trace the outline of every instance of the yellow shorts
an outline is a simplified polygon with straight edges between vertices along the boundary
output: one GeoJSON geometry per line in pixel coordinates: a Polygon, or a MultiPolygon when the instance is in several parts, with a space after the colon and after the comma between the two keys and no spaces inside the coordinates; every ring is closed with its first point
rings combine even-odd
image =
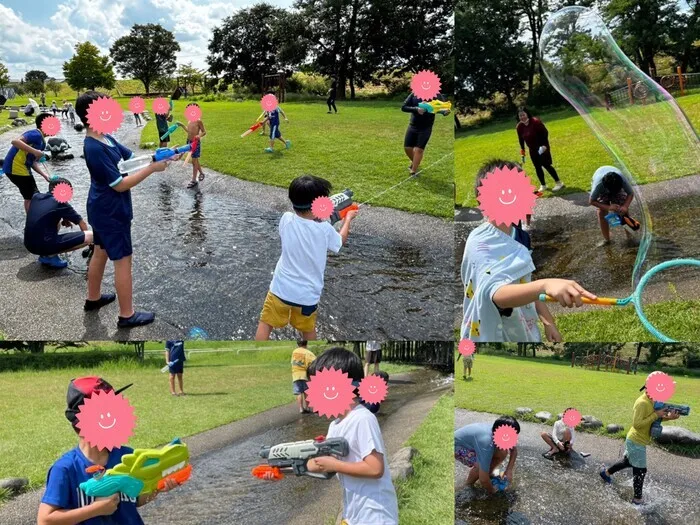
{"type": "Polygon", "coordinates": [[[316,308],[310,315],[303,315],[301,306],[294,306],[287,304],[277,297],[268,291],[260,317],[261,321],[275,328],[282,328],[290,324],[296,329],[301,332],[313,332],[315,329],[317,314],[316,308]]]}

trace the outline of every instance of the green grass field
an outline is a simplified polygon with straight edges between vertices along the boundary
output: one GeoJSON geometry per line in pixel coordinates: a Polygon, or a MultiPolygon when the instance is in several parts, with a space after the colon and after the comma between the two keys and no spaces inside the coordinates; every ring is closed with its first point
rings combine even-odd
{"type": "MultiPolygon", "coordinates": [[[[633,158],[629,167],[640,183],[679,177],[688,174],[687,148],[674,149],[673,144],[687,144],[680,138],[680,133],[667,125],[668,119],[660,105],[647,105],[607,112],[603,110],[596,113],[596,117],[603,127],[612,132],[625,130],[632,146],[618,145],[622,156],[633,149],[638,152],[642,145],[653,151],[655,156],[662,159],[660,163],[664,168],[653,175],[633,158]],[[665,133],[647,135],[648,141],[644,142],[639,140],[640,129],[629,133],[630,122],[641,124],[651,121],[665,129],[665,133]],[[644,119],[638,118],[644,112],[644,119]]],[[[567,187],[559,195],[590,190],[590,182],[592,175],[599,166],[614,164],[613,158],[594,135],[584,120],[571,108],[538,115],[547,126],[555,167],[567,187]]],[[[465,130],[457,135],[455,143],[455,175],[457,202],[463,206],[476,206],[474,183],[476,172],[486,161],[496,158],[520,162],[518,138],[515,129],[515,119],[496,122],[477,128],[465,130]]],[[[678,98],[678,103],[696,128],[700,127],[700,93],[678,98]]],[[[538,184],[532,164],[528,157],[524,167],[534,184],[538,184]]],[[[552,181],[546,173],[549,187],[552,181]]],[[[551,196],[551,192],[546,192],[545,197],[551,196]]]]}
{"type": "MultiPolygon", "coordinates": [[[[288,342],[272,342],[258,346],[251,342],[222,342],[218,346],[233,351],[216,353],[192,353],[188,359],[184,376],[185,397],[174,397],[169,394],[168,375],[159,372],[164,363],[164,356],[157,355],[157,359],[148,359],[143,363],[124,361],[103,364],[96,368],[68,368],[55,370],[0,373],[0,390],[3,394],[2,423],[0,430],[0,477],[28,477],[32,486],[43,485],[48,468],[61,454],[77,444],[77,437],[64,416],[67,385],[71,378],[90,375],[101,375],[116,388],[131,383],[135,383],[125,394],[135,409],[138,424],[129,445],[136,447],[154,447],[169,441],[176,436],[184,437],[250,416],[277,406],[293,402],[291,383],[290,357],[295,345],[288,342]]],[[[383,363],[381,368],[391,374],[409,371],[416,367],[383,363]]],[[[198,345],[187,342],[186,349],[216,347],[218,343],[202,342],[198,345]]],[[[319,350],[328,346],[317,343],[309,348],[319,350]]],[[[163,345],[152,343],[151,349],[162,349],[163,345]]]]}
{"type": "Polygon", "coordinates": [[[401,524],[435,524],[446,525],[454,522],[453,500],[454,464],[452,458],[454,423],[454,398],[450,395],[443,395],[427,417],[406,444],[419,450],[420,454],[413,460],[415,471],[414,476],[405,481],[396,484],[401,524]]]}
{"type": "MultiPolygon", "coordinates": [[[[473,381],[462,381],[462,363],[456,363],[455,406],[471,410],[515,415],[515,408],[523,406],[532,408],[534,412],[544,410],[556,415],[571,405],[585,415],[590,414],[600,419],[604,425],[615,423],[623,425],[626,431],[617,434],[617,437],[624,437],[631,424],[633,405],[646,378],[645,374],[632,375],[592,370],[549,363],[530,358],[514,358],[486,355],[476,355],[472,372],[473,381]]],[[[671,402],[696,406],[700,405],[700,379],[674,375],[676,390],[671,402]]],[[[664,424],[681,426],[695,432],[700,432],[700,415],[697,410],[691,410],[690,415],[664,424]]]]}
{"type": "MultiPolygon", "coordinates": [[[[241,140],[240,135],[250,127],[262,111],[257,101],[234,102],[199,102],[208,134],[202,142],[202,166],[246,180],[287,187],[293,178],[303,174],[313,174],[328,179],[336,192],[349,188],[354,190],[357,203],[372,199],[372,204],[443,217],[451,217],[453,213],[453,161],[450,155],[453,147],[453,119],[438,116],[422,167],[426,168],[442,158],[440,163],[428,169],[418,177],[375,199],[376,195],[407,178],[409,162],[403,151],[403,139],[410,115],[400,111],[400,102],[338,102],[339,114],[328,115],[324,103],[287,103],[281,105],[291,122],[281,122],[280,128],[284,138],[292,141],[289,151],[278,141],[272,154],[262,152],[269,144],[269,140],[256,132],[241,140]]],[[[144,127],[141,144],[158,141],[154,119],[144,127]]],[[[175,101],[174,117],[185,124],[184,111],[188,101],[175,101]]],[[[183,144],[186,138],[183,130],[173,133],[173,144],[183,144]]],[[[119,99],[124,108],[128,107],[128,99],[119,99]]]]}

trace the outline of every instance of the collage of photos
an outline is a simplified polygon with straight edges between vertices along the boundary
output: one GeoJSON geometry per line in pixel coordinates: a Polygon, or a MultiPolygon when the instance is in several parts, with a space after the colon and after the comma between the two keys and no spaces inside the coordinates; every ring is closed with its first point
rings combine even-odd
{"type": "Polygon", "coordinates": [[[0,525],[700,525],[700,229],[700,1],[396,0],[146,0],[25,2],[0,0],[0,371],[0,525]]]}

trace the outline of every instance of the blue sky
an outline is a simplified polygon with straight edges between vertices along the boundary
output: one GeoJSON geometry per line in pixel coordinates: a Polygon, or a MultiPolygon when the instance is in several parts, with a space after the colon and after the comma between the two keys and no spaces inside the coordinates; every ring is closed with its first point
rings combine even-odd
{"type": "MultiPolygon", "coordinates": [[[[89,40],[106,53],[113,42],[128,32],[134,23],[159,23],[174,32],[182,50],[178,55],[178,63],[191,63],[198,68],[206,68],[207,45],[213,27],[219,24],[222,18],[229,16],[239,9],[251,6],[258,2],[254,0],[62,0],[55,1],[41,0],[0,0],[0,60],[9,68],[11,79],[17,79],[30,69],[40,69],[57,78],[62,78],[62,63],[73,55],[73,46],[78,42],[89,40]]],[[[272,4],[281,7],[290,7],[294,0],[267,0],[272,4]]]]}

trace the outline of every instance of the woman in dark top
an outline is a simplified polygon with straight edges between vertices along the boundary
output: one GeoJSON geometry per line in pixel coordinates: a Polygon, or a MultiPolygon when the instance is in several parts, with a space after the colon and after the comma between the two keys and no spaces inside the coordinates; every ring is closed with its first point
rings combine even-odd
{"type": "Polygon", "coordinates": [[[331,86],[328,92],[328,97],[327,101],[328,109],[328,114],[331,114],[331,107],[337,114],[337,109],[335,104],[335,100],[337,95],[337,80],[333,77],[331,84],[331,86]]]}
{"type": "MultiPolygon", "coordinates": [[[[411,161],[411,165],[409,169],[412,175],[417,173],[424,155],[424,151],[430,138],[435,118],[435,113],[430,113],[424,109],[417,106],[422,100],[411,93],[406,99],[403,104],[401,110],[412,114],[408,128],[405,135],[404,144],[405,153],[411,161]]],[[[447,115],[450,111],[442,111],[442,115],[447,115]]]]}
{"type": "Polygon", "coordinates": [[[547,188],[545,180],[544,169],[551,175],[555,182],[553,191],[557,191],[565,186],[560,180],[553,164],[548,137],[548,131],[542,121],[532,116],[527,108],[522,107],[518,109],[518,123],[516,127],[521,150],[521,155],[524,160],[525,152],[525,145],[527,145],[529,150],[531,160],[536,171],[540,184],[539,192],[544,192],[547,188]]]}

